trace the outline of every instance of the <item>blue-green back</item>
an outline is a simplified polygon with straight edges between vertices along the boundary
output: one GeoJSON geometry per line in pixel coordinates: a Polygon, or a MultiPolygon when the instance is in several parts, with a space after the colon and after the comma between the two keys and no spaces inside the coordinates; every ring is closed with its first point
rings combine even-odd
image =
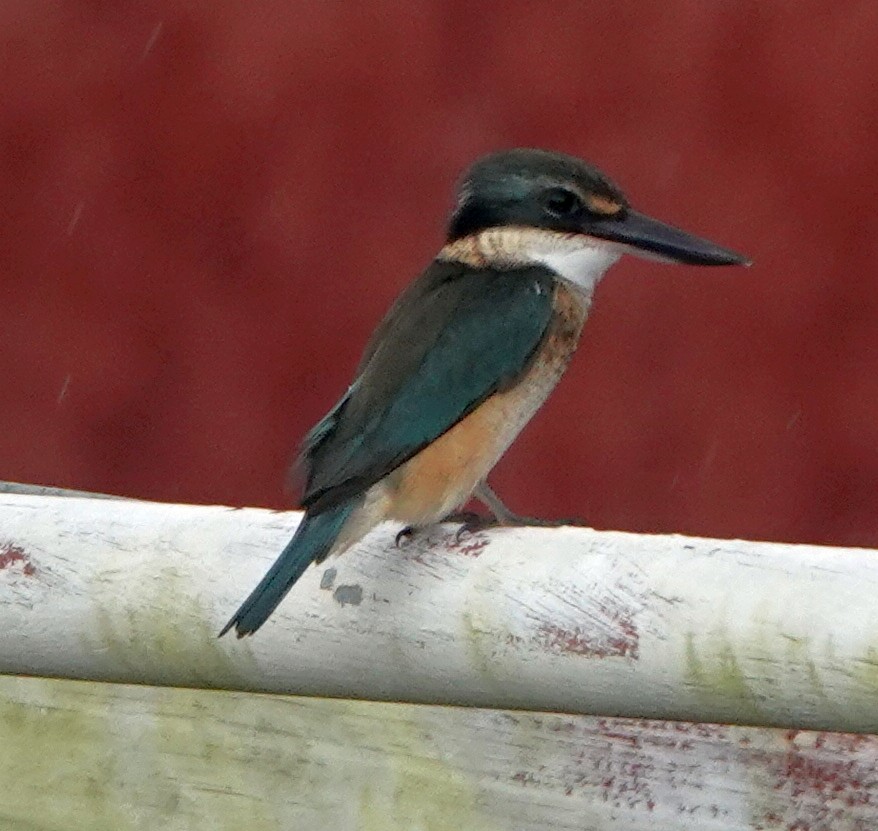
{"type": "Polygon", "coordinates": [[[443,434],[493,393],[511,387],[527,369],[551,322],[554,279],[550,271],[538,267],[505,271],[477,270],[461,264],[436,262],[404,292],[379,327],[368,346],[355,381],[346,394],[307,437],[303,454],[308,476],[302,504],[315,511],[325,510],[352,495],[361,493],[443,434]]]}

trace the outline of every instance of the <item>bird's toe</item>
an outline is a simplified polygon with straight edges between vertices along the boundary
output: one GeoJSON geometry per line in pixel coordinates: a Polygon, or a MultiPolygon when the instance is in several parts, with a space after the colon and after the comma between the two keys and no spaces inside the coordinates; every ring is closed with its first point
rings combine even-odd
{"type": "Polygon", "coordinates": [[[458,543],[465,534],[472,534],[498,526],[500,522],[494,517],[489,517],[476,514],[470,514],[469,518],[462,522],[455,535],[455,539],[458,543]]]}

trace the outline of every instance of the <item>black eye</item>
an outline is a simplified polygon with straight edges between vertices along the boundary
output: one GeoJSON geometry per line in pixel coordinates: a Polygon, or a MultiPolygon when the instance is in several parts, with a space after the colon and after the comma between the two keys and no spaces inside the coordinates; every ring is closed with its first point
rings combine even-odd
{"type": "Polygon", "coordinates": [[[566,217],[576,213],[581,209],[581,202],[578,196],[572,191],[562,188],[553,188],[546,191],[543,196],[543,204],[546,211],[557,218],[566,217]]]}

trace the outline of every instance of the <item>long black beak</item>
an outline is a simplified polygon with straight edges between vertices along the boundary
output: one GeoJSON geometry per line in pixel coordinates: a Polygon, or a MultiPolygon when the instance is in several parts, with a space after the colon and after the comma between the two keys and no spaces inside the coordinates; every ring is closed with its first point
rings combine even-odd
{"type": "Polygon", "coordinates": [[[749,265],[751,261],[747,257],[630,209],[626,209],[623,215],[611,218],[591,220],[586,233],[600,238],[623,244],[631,248],[634,254],[641,252],[645,255],[668,261],[697,265],[749,265]]]}

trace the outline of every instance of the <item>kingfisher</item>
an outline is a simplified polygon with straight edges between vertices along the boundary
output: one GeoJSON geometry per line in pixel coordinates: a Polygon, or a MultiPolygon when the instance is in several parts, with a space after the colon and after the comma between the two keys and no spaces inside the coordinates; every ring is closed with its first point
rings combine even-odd
{"type": "Polygon", "coordinates": [[[238,638],[254,633],[263,625],[308,566],[345,551],[383,521],[400,522],[406,535],[451,517],[474,496],[492,513],[481,525],[553,524],[520,517],[510,511],[488,485],[488,474],[557,384],[574,353],[599,280],[625,254],[672,263],[707,266],[750,265],[744,256],[634,210],[617,186],[596,168],[575,157],[545,150],[519,148],[494,153],[477,160],[461,178],[444,245],[422,274],[399,296],[369,340],[350,387],[330,411],[304,438],[301,457],[305,481],[301,504],[305,516],[274,564],[219,634],[235,628],[238,638]]]}

